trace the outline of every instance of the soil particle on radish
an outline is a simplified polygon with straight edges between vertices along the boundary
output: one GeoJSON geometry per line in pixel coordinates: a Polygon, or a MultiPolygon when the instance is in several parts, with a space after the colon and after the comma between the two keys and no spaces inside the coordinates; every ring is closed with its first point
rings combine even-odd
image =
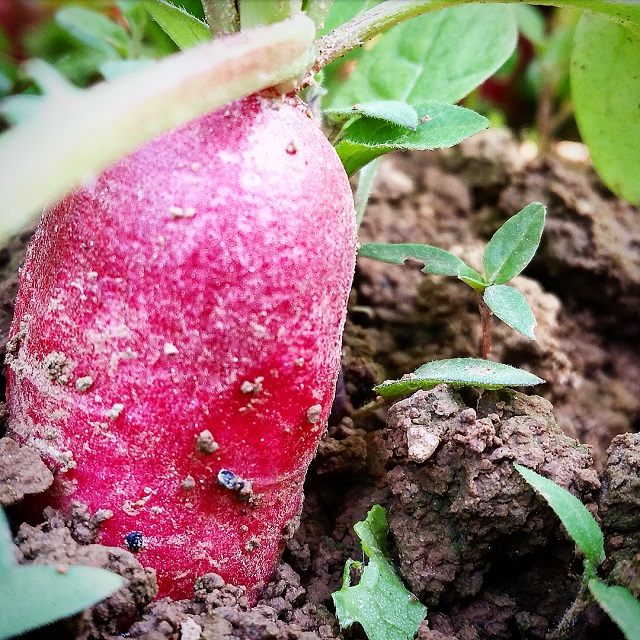
{"type": "Polygon", "coordinates": [[[63,386],[69,382],[71,372],[73,367],[64,353],[56,351],[53,351],[45,356],[44,361],[44,369],[48,377],[53,381],[63,386]]]}
{"type": "Polygon", "coordinates": [[[189,491],[195,488],[196,484],[195,480],[192,475],[187,475],[181,482],[181,486],[185,491],[189,491]]]}
{"type": "Polygon", "coordinates": [[[262,391],[262,383],[264,380],[264,376],[257,376],[253,382],[246,380],[241,383],[240,388],[241,393],[246,394],[250,394],[255,396],[259,395],[262,391]]]}
{"type": "Polygon", "coordinates": [[[196,447],[199,452],[206,455],[215,453],[219,449],[219,445],[215,441],[212,434],[209,430],[204,430],[198,434],[196,441],[196,447]]]}
{"type": "Polygon", "coordinates": [[[163,347],[163,351],[164,355],[169,356],[178,355],[179,351],[175,345],[172,343],[169,342],[165,343],[163,347]]]}
{"type": "Polygon", "coordinates": [[[84,376],[77,379],[75,384],[76,388],[79,392],[83,393],[89,390],[93,383],[94,382],[93,377],[89,376],[84,376]]]}
{"type": "Polygon", "coordinates": [[[316,424],[320,418],[322,408],[320,404],[315,404],[308,408],[306,412],[306,418],[308,423],[312,425],[316,424]]]}
{"type": "Polygon", "coordinates": [[[110,409],[108,409],[105,415],[109,420],[115,420],[121,415],[125,408],[124,404],[120,403],[114,403],[110,409]]]}
{"type": "Polygon", "coordinates": [[[251,481],[244,479],[227,469],[221,469],[217,475],[217,480],[219,485],[234,492],[237,498],[242,501],[247,501],[250,503],[255,503],[256,497],[253,490],[251,481]]]}

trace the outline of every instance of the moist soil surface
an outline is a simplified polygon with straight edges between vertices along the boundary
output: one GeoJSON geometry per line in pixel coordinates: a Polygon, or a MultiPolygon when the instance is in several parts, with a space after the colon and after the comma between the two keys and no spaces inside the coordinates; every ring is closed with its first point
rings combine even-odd
{"type": "MultiPolygon", "coordinates": [[[[384,380],[398,378],[428,361],[452,357],[477,357],[481,338],[475,293],[459,280],[421,274],[419,262],[399,267],[361,258],[358,263],[344,338],[343,364],[331,421],[308,475],[300,527],[287,544],[281,565],[256,606],[250,607],[243,591],[210,573],[197,580],[192,601],[155,600],[155,577],[129,551],[94,544],[103,513],[89,514],[81,505],[65,517],[45,505],[41,522],[22,523],[18,513],[23,498],[46,490],[52,475],[36,454],[7,438],[0,439],[0,503],[8,508],[20,563],[103,566],[126,577],[126,587],[95,607],[74,618],[28,634],[28,638],[265,639],[365,638],[362,628],[339,629],[330,594],[340,587],[345,560],[363,558],[353,527],[376,503],[386,508],[389,524],[389,553],[408,589],[428,607],[428,616],[417,632],[421,640],[550,639],[579,590],[583,561],[553,513],[512,468],[514,461],[526,465],[571,491],[596,515],[604,530],[607,559],[600,573],[640,595],[640,365],[637,356],[640,309],[640,211],[614,197],[601,183],[586,160],[567,157],[565,145],[543,157],[502,129],[480,134],[451,150],[392,156],[383,162],[361,230],[361,241],[426,243],[448,249],[481,271],[483,245],[508,217],[535,200],[548,206],[547,222],[539,254],[514,284],[527,298],[538,321],[533,343],[494,319],[492,358],[536,373],[548,382],[530,391],[456,389],[443,385],[391,403],[378,401],[372,387],[384,380]]],[[[0,347],[5,355],[20,262],[32,230],[27,230],[0,251],[0,347]]],[[[596,605],[587,603],[566,630],[565,638],[586,639],[623,637],[596,605]]]]}

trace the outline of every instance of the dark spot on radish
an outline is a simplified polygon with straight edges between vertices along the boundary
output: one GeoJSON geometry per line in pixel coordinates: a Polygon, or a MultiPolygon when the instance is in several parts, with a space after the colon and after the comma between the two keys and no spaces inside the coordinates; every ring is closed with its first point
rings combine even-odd
{"type": "Polygon", "coordinates": [[[294,141],[290,141],[286,147],[286,152],[291,155],[295,155],[297,152],[297,147],[294,141]]]}
{"type": "Polygon", "coordinates": [[[144,545],[144,538],[142,533],[138,531],[132,531],[125,536],[124,540],[127,547],[132,553],[136,553],[141,551],[144,545]]]}

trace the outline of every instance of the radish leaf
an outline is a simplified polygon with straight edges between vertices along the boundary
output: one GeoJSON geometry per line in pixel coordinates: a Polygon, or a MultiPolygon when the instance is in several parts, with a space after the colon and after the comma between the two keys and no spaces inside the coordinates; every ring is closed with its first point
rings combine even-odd
{"type": "Polygon", "coordinates": [[[396,150],[420,150],[449,147],[487,127],[489,123],[484,117],[470,110],[447,104],[434,102],[416,106],[416,110],[420,119],[420,123],[415,131],[374,118],[361,117],[347,127],[336,145],[336,150],[342,161],[346,171],[350,175],[377,157],[396,150]]]}
{"type": "Polygon", "coordinates": [[[427,609],[406,588],[398,577],[386,554],[387,522],[385,510],[376,504],[369,512],[366,519],[354,525],[354,529],[361,541],[363,551],[370,558],[366,565],[350,560],[346,563],[343,575],[343,584],[340,590],[332,594],[338,620],[343,628],[348,628],[355,622],[359,622],[369,638],[379,640],[412,640],[420,624],[426,615],[427,609]],[[362,570],[359,584],[351,586],[351,569],[362,570]]]}

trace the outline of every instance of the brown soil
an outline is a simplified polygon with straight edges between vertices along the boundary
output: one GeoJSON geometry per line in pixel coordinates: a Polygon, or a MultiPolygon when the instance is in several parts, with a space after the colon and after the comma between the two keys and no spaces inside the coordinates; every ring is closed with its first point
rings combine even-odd
{"type": "MultiPolygon", "coordinates": [[[[353,527],[375,503],[386,507],[390,528],[390,553],[405,583],[430,610],[417,635],[422,640],[547,639],[573,600],[579,586],[581,559],[553,513],[512,468],[513,461],[527,465],[566,488],[585,502],[603,523],[608,557],[602,571],[640,597],[640,437],[637,431],[640,408],[640,365],[635,357],[640,329],[640,229],[637,210],[611,196],[587,164],[573,164],[558,156],[534,157],[506,131],[489,131],[447,151],[401,155],[385,160],[361,232],[361,240],[425,243],[447,248],[480,268],[483,244],[506,218],[536,199],[548,205],[548,221],[538,257],[515,283],[529,301],[539,322],[534,343],[495,321],[493,358],[534,372],[548,381],[531,396],[512,391],[478,393],[441,386],[390,405],[376,402],[372,387],[385,379],[399,377],[431,359],[477,355],[480,339],[475,296],[461,281],[422,275],[420,265],[394,266],[363,259],[358,264],[344,343],[343,369],[330,426],[309,473],[300,527],[288,542],[282,565],[257,606],[249,608],[243,592],[210,573],[196,582],[193,601],[156,601],[153,571],[144,570],[130,552],[94,544],[97,527],[107,514],[89,514],[80,506],[66,519],[46,508],[41,522],[21,524],[18,512],[23,496],[44,490],[52,477],[36,456],[7,439],[0,440],[0,503],[10,508],[20,563],[84,564],[112,569],[126,577],[127,587],[84,614],[30,634],[28,638],[252,639],[364,638],[360,628],[342,633],[332,611],[331,593],[340,586],[345,559],[363,557],[353,527]]],[[[28,230],[0,252],[0,347],[4,355],[19,265],[29,234],[28,230]]],[[[581,640],[622,637],[595,604],[581,614],[567,637],[581,640]]]]}

